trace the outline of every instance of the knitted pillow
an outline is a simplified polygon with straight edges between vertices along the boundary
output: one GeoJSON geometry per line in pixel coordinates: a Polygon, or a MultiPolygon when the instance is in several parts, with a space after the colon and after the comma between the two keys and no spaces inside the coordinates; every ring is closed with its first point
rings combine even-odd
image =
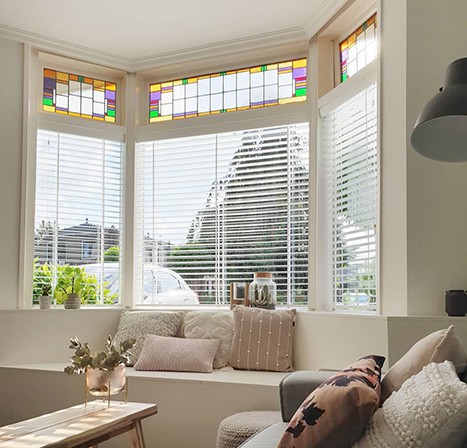
{"type": "Polygon", "coordinates": [[[360,359],[324,382],[308,396],[293,416],[277,448],[348,448],[361,437],[370,418],[380,404],[380,387],[381,369],[385,358],[378,356],[372,355],[360,359]]]}
{"type": "Polygon", "coordinates": [[[177,371],[210,373],[213,369],[213,361],[220,343],[219,339],[190,339],[184,338],[164,337],[153,335],[148,335],[146,339],[140,356],[134,367],[137,370],[177,371]]]}
{"type": "Polygon", "coordinates": [[[460,381],[456,373],[454,366],[449,360],[439,364],[431,363],[423,368],[421,372],[407,380],[397,392],[393,393],[375,413],[371,419],[364,436],[352,448],[390,448],[411,447],[438,448],[442,447],[459,448],[463,446],[463,442],[467,437],[467,384],[460,381]]]}
{"type": "Polygon", "coordinates": [[[397,391],[407,379],[421,371],[423,367],[432,362],[439,363],[449,360],[455,365],[457,373],[465,372],[467,355],[461,341],[454,332],[454,328],[452,325],[448,328],[437,331],[428,335],[414,344],[406,354],[390,368],[384,377],[382,383],[382,396],[383,402],[390,396],[392,392],[397,391]]]}
{"type": "Polygon", "coordinates": [[[220,345],[214,360],[213,367],[217,369],[228,365],[230,355],[232,346],[233,326],[232,312],[229,311],[223,312],[197,311],[187,312],[184,321],[184,328],[183,333],[185,338],[202,339],[216,339],[220,340],[220,345]]]}
{"type": "Polygon", "coordinates": [[[175,336],[179,327],[183,317],[183,313],[175,312],[130,311],[129,311],[125,310],[122,313],[117,331],[115,337],[115,341],[117,345],[122,341],[129,338],[135,338],[136,342],[134,346],[131,350],[133,354],[128,365],[133,365],[137,360],[141,352],[145,339],[148,334],[155,334],[161,336],[175,336]]]}
{"type": "Polygon", "coordinates": [[[240,306],[235,306],[233,310],[234,328],[234,334],[230,362],[231,366],[236,369],[275,371],[283,372],[292,370],[292,343],[296,310],[270,310],[240,306]]]}

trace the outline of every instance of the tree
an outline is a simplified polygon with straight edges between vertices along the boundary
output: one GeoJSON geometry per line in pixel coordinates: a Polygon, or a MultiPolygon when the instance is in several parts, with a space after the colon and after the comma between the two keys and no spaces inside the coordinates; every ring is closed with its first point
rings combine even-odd
{"type": "Polygon", "coordinates": [[[118,262],[119,260],[119,247],[117,246],[113,246],[104,251],[104,262],[118,262]]]}
{"type": "Polygon", "coordinates": [[[229,282],[251,281],[253,272],[263,270],[271,271],[280,291],[285,294],[287,290],[306,290],[307,280],[308,234],[308,170],[303,161],[303,151],[308,151],[307,139],[292,127],[244,131],[241,144],[230,161],[227,174],[213,183],[207,197],[205,207],[196,214],[187,236],[187,251],[190,245],[192,253],[189,262],[171,266],[185,278],[211,268],[207,260],[215,267],[210,273],[213,278],[221,278],[215,286],[222,289],[227,296],[229,282]],[[198,246],[202,248],[203,262],[197,259],[202,253],[193,254],[198,246]],[[288,274],[292,267],[294,274],[291,283],[288,274]]]}

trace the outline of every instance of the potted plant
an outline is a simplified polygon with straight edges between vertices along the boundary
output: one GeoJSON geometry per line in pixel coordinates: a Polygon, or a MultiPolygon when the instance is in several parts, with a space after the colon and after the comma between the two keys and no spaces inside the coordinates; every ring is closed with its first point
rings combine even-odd
{"type": "Polygon", "coordinates": [[[33,304],[39,304],[40,309],[50,309],[51,299],[50,295],[52,290],[52,271],[50,265],[46,262],[40,265],[37,257],[34,260],[33,288],[33,304]]]}
{"type": "Polygon", "coordinates": [[[80,374],[85,373],[86,377],[86,387],[89,392],[94,395],[111,395],[120,392],[124,390],[126,381],[125,372],[125,366],[130,360],[132,354],[131,349],[134,345],[136,340],[132,338],[120,342],[117,348],[114,339],[109,335],[106,342],[106,350],[91,353],[88,343],[83,343],[76,337],[71,338],[69,348],[74,350],[74,355],[70,358],[71,364],[64,368],[64,372],[68,374],[80,374]]]}
{"type": "Polygon", "coordinates": [[[65,309],[79,309],[81,305],[81,298],[78,292],[81,290],[84,279],[84,275],[83,268],[70,266],[66,265],[59,273],[57,281],[56,291],[62,292],[66,295],[66,299],[64,301],[64,305],[65,309]]]}
{"type": "Polygon", "coordinates": [[[113,304],[118,297],[116,293],[112,294],[108,287],[109,281],[104,281],[100,283],[95,275],[87,273],[85,267],[65,265],[55,266],[57,278],[57,283],[54,292],[55,303],[58,305],[63,304],[66,309],[75,309],[80,307],[81,303],[92,305],[100,303],[100,299],[106,304],[113,304]]]}
{"type": "Polygon", "coordinates": [[[41,295],[39,298],[39,305],[40,309],[50,309],[51,304],[51,300],[50,293],[52,288],[50,283],[45,283],[41,285],[41,295]]]}

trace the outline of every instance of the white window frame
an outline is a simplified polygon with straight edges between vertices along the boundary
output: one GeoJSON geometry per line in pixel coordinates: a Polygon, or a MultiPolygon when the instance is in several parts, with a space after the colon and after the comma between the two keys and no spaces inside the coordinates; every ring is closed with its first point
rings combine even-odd
{"type": "MultiPolygon", "coordinates": [[[[380,134],[380,105],[379,94],[380,86],[378,73],[379,57],[354,75],[329,92],[318,100],[318,131],[321,125],[321,115],[325,114],[327,110],[332,110],[369,86],[376,83],[377,93],[377,185],[376,236],[376,312],[363,311],[358,314],[380,314],[381,307],[379,270],[380,250],[379,244],[380,238],[380,195],[381,173],[380,134]]],[[[328,251],[327,241],[323,238],[319,238],[315,255],[321,262],[316,262],[317,275],[316,294],[317,310],[328,311],[333,311],[333,300],[327,282],[328,277],[327,268],[330,255],[328,251]]],[[[326,217],[319,210],[325,210],[326,190],[324,185],[325,179],[323,168],[323,161],[318,147],[317,162],[317,215],[316,230],[319,235],[326,235],[326,217]]],[[[355,313],[355,311],[339,311],[339,313],[355,313]]]]}
{"type": "MultiPolygon", "coordinates": [[[[129,82],[124,72],[104,68],[53,55],[24,44],[24,86],[23,109],[23,132],[22,195],[21,199],[22,207],[21,221],[20,266],[18,304],[19,309],[33,309],[32,299],[33,277],[35,197],[36,173],[36,156],[37,134],[38,129],[46,130],[118,141],[125,143],[127,131],[127,116],[124,99],[127,95],[129,82]],[[43,71],[44,67],[71,72],[78,70],[80,74],[87,75],[93,78],[104,77],[109,80],[117,83],[117,108],[121,110],[117,114],[117,123],[109,123],[90,119],[46,112],[42,110],[42,95],[43,71]]],[[[123,220],[126,224],[128,196],[126,176],[124,172],[123,179],[123,220]]],[[[126,251],[128,232],[124,224],[122,234],[122,266],[126,264],[126,251]]],[[[126,306],[129,295],[124,293],[119,305],[126,306]]],[[[128,147],[124,152],[124,170],[128,169],[125,156],[128,152],[128,147]]],[[[122,288],[126,288],[126,282],[122,275],[122,288]]]]}
{"type": "MultiPolygon", "coordinates": [[[[137,77],[137,82],[141,93],[139,97],[139,106],[137,110],[137,126],[135,130],[135,142],[140,143],[173,138],[186,137],[237,131],[306,122],[310,123],[310,60],[307,47],[296,53],[279,54],[263,61],[261,56],[249,62],[243,60],[231,61],[228,65],[187,68],[185,72],[163,72],[155,77],[152,72],[140,73],[137,77]],[[307,58],[307,99],[302,102],[212,115],[159,122],[149,124],[149,84],[179,78],[195,76],[205,73],[213,73],[223,70],[227,67],[238,68],[259,65],[300,58],[307,58]]],[[[214,307],[228,308],[227,305],[202,305],[203,308],[214,307]]],[[[137,257],[133,257],[133,271],[137,269],[136,263],[137,257]]],[[[134,284],[132,295],[136,298],[137,288],[134,284]]],[[[312,294],[310,290],[311,286],[310,282],[308,286],[309,291],[308,304],[312,294]]],[[[133,304],[131,306],[140,308],[145,306],[133,304]]],[[[310,168],[310,176],[312,176],[314,168],[310,168]]],[[[162,309],[171,307],[158,305],[162,309]]],[[[137,250],[136,243],[133,250],[137,250]]]]}
{"type": "Polygon", "coordinates": [[[333,39],[334,70],[334,86],[337,86],[343,83],[341,80],[340,48],[340,43],[345,39],[376,13],[377,14],[376,18],[377,22],[376,32],[378,49],[377,54],[375,59],[377,60],[380,53],[379,50],[379,14],[374,5],[372,4],[363,9],[351,22],[348,22],[347,26],[343,27],[340,31],[333,39]]]}

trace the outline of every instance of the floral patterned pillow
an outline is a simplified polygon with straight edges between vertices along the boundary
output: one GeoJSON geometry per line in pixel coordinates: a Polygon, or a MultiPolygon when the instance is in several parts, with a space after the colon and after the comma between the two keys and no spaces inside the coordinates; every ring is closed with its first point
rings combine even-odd
{"type": "Polygon", "coordinates": [[[320,448],[348,448],[361,437],[370,418],[377,409],[381,398],[381,370],[385,357],[370,355],[360,359],[324,382],[307,397],[292,418],[277,448],[303,448],[307,447],[320,448]]]}

